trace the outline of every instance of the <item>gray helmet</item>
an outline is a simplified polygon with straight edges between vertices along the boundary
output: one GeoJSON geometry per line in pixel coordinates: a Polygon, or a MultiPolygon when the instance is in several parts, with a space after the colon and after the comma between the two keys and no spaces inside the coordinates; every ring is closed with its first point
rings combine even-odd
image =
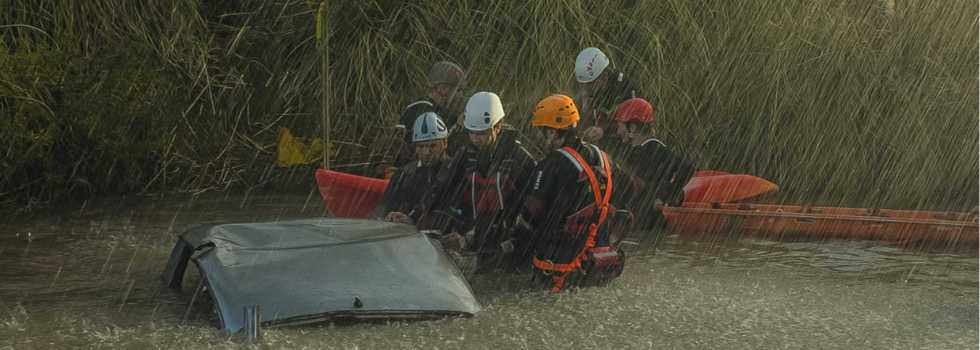
{"type": "Polygon", "coordinates": [[[577,82],[585,84],[594,80],[609,66],[610,62],[607,56],[600,50],[594,47],[588,47],[580,52],[576,59],[575,66],[575,71],[577,82]]]}
{"type": "Polygon", "coordinates": [[[460,85],[464,80],[465,74],[462,68],[458,65],[454,63],[446,61],[440,61],[432,65],[426,79],[430,88],[439,84],[460,85]]]}
{"type": "Polygon", "coordinates": [[[432,112],[427,112],[418,116],[414,124],[412,142],[418,142],[439,139],[447,138],[449,134],[447,127],[440,117],[432,112]]]}

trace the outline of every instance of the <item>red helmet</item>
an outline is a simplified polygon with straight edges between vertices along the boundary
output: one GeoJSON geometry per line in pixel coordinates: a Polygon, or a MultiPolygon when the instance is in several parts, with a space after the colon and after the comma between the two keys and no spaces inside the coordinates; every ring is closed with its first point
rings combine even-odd
{"type": "Polygon", "coordinates": [[[653,121],[653,110],[650,104],[642,98],[632,98],[621,103],[611,117],[613,121],[620,122],[627,122],[631,120],[637,120],[644,123],[648,123],[653,121]]]}

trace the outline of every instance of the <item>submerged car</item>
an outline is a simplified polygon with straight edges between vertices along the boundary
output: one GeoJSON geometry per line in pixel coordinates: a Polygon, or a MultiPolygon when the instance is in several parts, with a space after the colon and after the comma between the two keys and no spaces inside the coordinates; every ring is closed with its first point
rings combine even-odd
{"type": "Polygon", "coordinates": [[[317,218],[286,221],[198,226],[181,233],[173,249],[162,277],[166,286],[180,287],[189,260],[195,263],[211,296],[222,327],[232,333],[240,332],[250,321],[265,325],[292,325],[326,321],[340,317],[413,319],[452,316],[471,316],[482,310],[463,274],[436,241],[411,226],[396,223],[357,219],[317,218]],[[249,310],[257,307],[261,311],[248,321],[249,310]]]}

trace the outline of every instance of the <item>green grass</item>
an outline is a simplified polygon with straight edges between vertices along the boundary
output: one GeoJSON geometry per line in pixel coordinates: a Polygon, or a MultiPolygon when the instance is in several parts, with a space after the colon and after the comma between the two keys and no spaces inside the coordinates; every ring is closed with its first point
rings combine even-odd
{"type": "MultiPolygon", "coordinates": [[[[896,1],[894,14],[886,14],[883,1],[836,0],[775,2],[763,1],[508,1],[432,1],[413,3],[373,1],[334,1],[329,3],[332,133],[339,155],[330,163],[344,171],[367,173],[385,152],[383,139],[404,105],[423,95],[424,75],[431,62],[447,58],[468,69],[470,91],[491,90],[502,96],[510,123],[527,132],[533,104],[550,93],[576,93],[572,71],[574,56],[585,46],[598,46],[635,80],[655,109],[657,135],[692,158],[699,168],[755,174],[780,184],[786,203],[962,210],[978,205],[978,153],[978,4],[956,1],[896,1]]],[[[52,1],[0,0],[0,32],[0,135],[5,142],[0,201],[10,206],[118,192],[190,191],[244,188],[275,182],[280,173],[274,171],[275,125],[287,125],[300,137],[318,137],[321,129],[321,61],[314,35],[317,1],[52,1]]]]}

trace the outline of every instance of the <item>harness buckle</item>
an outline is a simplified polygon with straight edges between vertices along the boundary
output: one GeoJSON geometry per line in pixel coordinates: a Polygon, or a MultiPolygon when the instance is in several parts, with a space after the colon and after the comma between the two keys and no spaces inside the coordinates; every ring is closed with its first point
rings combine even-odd
{"type": "Polygon", "coordinates": [[[546,276],[551,276],[554,274],[555,270],[555,264],[550,260],[544,260],[544,262],[551,264],[551,268],[549,269],[543,269],[544,272],[542,273],[546,276]]]}

